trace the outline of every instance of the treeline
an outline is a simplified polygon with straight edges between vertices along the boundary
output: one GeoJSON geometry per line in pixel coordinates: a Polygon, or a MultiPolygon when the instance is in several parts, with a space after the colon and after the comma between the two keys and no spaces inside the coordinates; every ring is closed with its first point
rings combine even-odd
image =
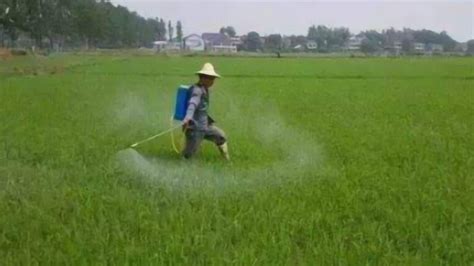
{"type": "Polygon", "coordinates": [[[351,33],[349,29],[344,27],[334,28],[330,28],[323,25],[309,27],[307,35],[301,35],[283,36],[279,34],[273,34],[263,37],[256,32],[250,32],[245,36],[241,49],[249,51],[290,51],[299,46],[308,51],[323,53],[344,51],[350,49],[351,45],[356,45],[360,51],[367,53],[372,53],[381,52],[388,49],[395,49],[399,48],[406,53],[410,53],[415,51],[415,44],[420,43],[424,44],[429,49],[438,44],[437,48],[441,47],[444,52],[452,52],[459,48],[458,43],[453,39],[444,31],[439,33],[429,30],[414,30],[406,28],[402,30],[396,30],[392,28],[380,32],[374,30],[364,31],[357,34],[351,33]]]}
{"type": "MultiPolygon", "coordinates": [[[[376,52],[388,48],[393,48],[398,44],[402,44],[402,49],[406,52],[410,52],[414,50],[414,43],[421,43],[425,45],[441,45],[445,52],[454,51],[457,42],[454,40],[445,32],[438,33],[430,30],[414,30],[406,28],[402,30],[396,30],[391,28],[380,32],[373,30],[361,32],[354,37],[362,43],[360,47],[363,52],[376,52]]],[[[311,26],[308,31],[308,40],[314,40],[317,44],[319,52],[337,51],[346,44],[347,44],[351,36],[350,31],[346,28],[336,28],[332,29],[324,26],[311,26]]]]}
{"type": "Polygon", "coordinates": [[[329,28],[325,26],[321,25],[317,26],[313,26],[309,27],[307,37],[308,40],[313,41],[317,44],[317,51],[322,52],[336,51],[344,48],[348,41],[351,36],[351,34],[348,28],[340,27],[342,28],[329,28]]]}
{"type": "MultiPolygon", "coordinates": [[[[63,47],[102,48],[125,48],[152,47],[154,41],[172,40],[177,43],[181,43],[183,36],[182,24],[178,20],[174,28],[172,22],[157,18],[145,18],[120,5],[116,6],[105,0],[0,0],[0,46],[36,47],[40,48],[59,49],[63,47]]],[[[354,35],[346,27],[330,28],[323,25],[313,26],[309,27],[306,35],[283,36],[278,33],[263,37],[256,32],[250,32],[246,35],[240,36],[241,42],[238,46],[238,50],[253,51],[294,51],[296,46],[300,50],[323,53],[351,50],[351,45],[357,44],[357,49],[365,53],[378,53],[393,48],[401,50],[406,53],[416,52],[416,44],[423,43],[428,49],[435,47],[445,52],[459,51],[459,44],[444,31],[439,33],[429,30],[414,30],[410,29],[396,30],[392,28],[380,32],[372,30],[364,31],[354,35]]],[[[232,37],[237,36],[236,30],[231,26],[221,27],[220,32],[232,37]]],[[[474,41],[467,43],[469,52],[474,50],[474,41]]]]}
{"type": "Polygon", "coordinates": [[[401,45],[402,51],[409,53],[415,51],[415,44],[418,43],[424,44],[428,48],[433,47],[437,45],[441,46],[444,52],[453,52],[456,48],[457,42],[450,37],[445,31],[439,33],[429,30],[424,29],[422,30],[414,30],[406,28],[400,31],[392,28],[381,32],[373,31],[366,31],[359,34],[358,36],[362,38],[361,50],[365,52],[376,52],[387,47],[392,47],[397,43],[401,45]]]}
{"type": "Polygon", "coordinates": [[[166,23],[163,19],[155,18],[145,18],[134,12],[130,12],[126,7],[114,5],[108,1],[84,0],[1,0],[0,5],[0,40],[2,46],[7,38],[13,47],[21,35],[27,35],[36,46],[41,48],[66,46],[71,47],[93,47],[116,48],[150,47],[157,40],[166,40],[167,32],[174,32],[171,22],[166,23]]]}

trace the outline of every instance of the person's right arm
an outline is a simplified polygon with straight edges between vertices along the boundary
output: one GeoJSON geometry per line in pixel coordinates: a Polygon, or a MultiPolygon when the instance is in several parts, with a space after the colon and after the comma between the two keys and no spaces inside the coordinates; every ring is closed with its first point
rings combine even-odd
{"type": "Polygon", "coordinates": [[[195,111],[201,100],[202,93],[203,93],[201,89],[199,88],[194,87],[192,90],[192,93],[188,103],[188,106],[185,118],[184,117],[183,123],[186,124],[190,122],[193,118],[195,111]]]}

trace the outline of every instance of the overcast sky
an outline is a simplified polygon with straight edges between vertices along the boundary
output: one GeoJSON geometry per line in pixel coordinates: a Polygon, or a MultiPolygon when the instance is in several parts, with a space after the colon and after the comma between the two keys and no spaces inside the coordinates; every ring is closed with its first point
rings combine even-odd
{"type": "Polygon", "coordinates": [[[230,25],[234,27],[239,35],[248,33],[250,31],[256,31],[263,35],[278,33],[287,35],[292,34],[301,34],[306,35],[309,26],[322,24],[332,27],[346,26],[354,33],[368,29],[381,30],[392,26],[397,29],[408,27],[415,29],[427,28],[436,31],[446,30],[453,38],[459,41],[474,39],[474,0],[445,0],[415,1],[403,0],[393,1],[378,0],[364,1],[356,0],[334,1],[283,1],[279,0],[269,1],[230,0],[213,1],[191,0],[166,1],[160,0],[112,0],[111,3],[123,5],[145,17],[157,17],[172,21],[181,20],[183,24],[183,30],[185,35],[193,33],[216,32],[223,26],[230,25]]]}

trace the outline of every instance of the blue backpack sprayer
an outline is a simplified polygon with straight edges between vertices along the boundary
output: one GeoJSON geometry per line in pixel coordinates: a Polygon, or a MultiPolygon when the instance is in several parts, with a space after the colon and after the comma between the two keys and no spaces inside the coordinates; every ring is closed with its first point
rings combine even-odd
{"type": "Polygon", "coordinates": [[[171,126],[170,128],[166,130],[148,138],[131,145],[130,147],[133,148],[137,147],[137,146],[169,133],[171,133],[171,137],[173,149],[179,154],[180,150],[176,144],[176,138],[173,134],[173,131],[183,126],[182,122],[185,118],[189,100],[191,94],[190,91],[191,86],[182,85],[178,87],[176,97],[176,101],[174,113],[170,120],[171,126]],[[175,122],[179,122],[179,124],[175,126],[175,122]]]}
{"type": "Polygon", "coordinates": [[[175,110],[174,114],[173,119],[177,121],[182,121],[185,117],[188,105],[188,103],[190,96],[190,86],[186,86],[182,85],[178,87],[177,92],[175,110]]]}

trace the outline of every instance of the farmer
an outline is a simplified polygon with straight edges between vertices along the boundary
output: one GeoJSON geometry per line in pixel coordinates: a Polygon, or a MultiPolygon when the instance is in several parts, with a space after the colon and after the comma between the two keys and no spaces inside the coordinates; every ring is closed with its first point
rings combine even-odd
{"type": "Polygon", "coordinates": [[[230,160],[225,133],[220,129],[214,125],[214,121],[208,114],[210,90],[216,78],[220,78],[220,75],[216,73],[212,64],[206,62],[200,71],[196,72],[199,78],[199,81],[189,89],[190,96],[186,115],[183,121],[185,130],[186,142],[183,154],[184,158],[189,159],[196,153],[203,139],[211,141],[215,143],[223,157],[227,160],[230,160]]]}

